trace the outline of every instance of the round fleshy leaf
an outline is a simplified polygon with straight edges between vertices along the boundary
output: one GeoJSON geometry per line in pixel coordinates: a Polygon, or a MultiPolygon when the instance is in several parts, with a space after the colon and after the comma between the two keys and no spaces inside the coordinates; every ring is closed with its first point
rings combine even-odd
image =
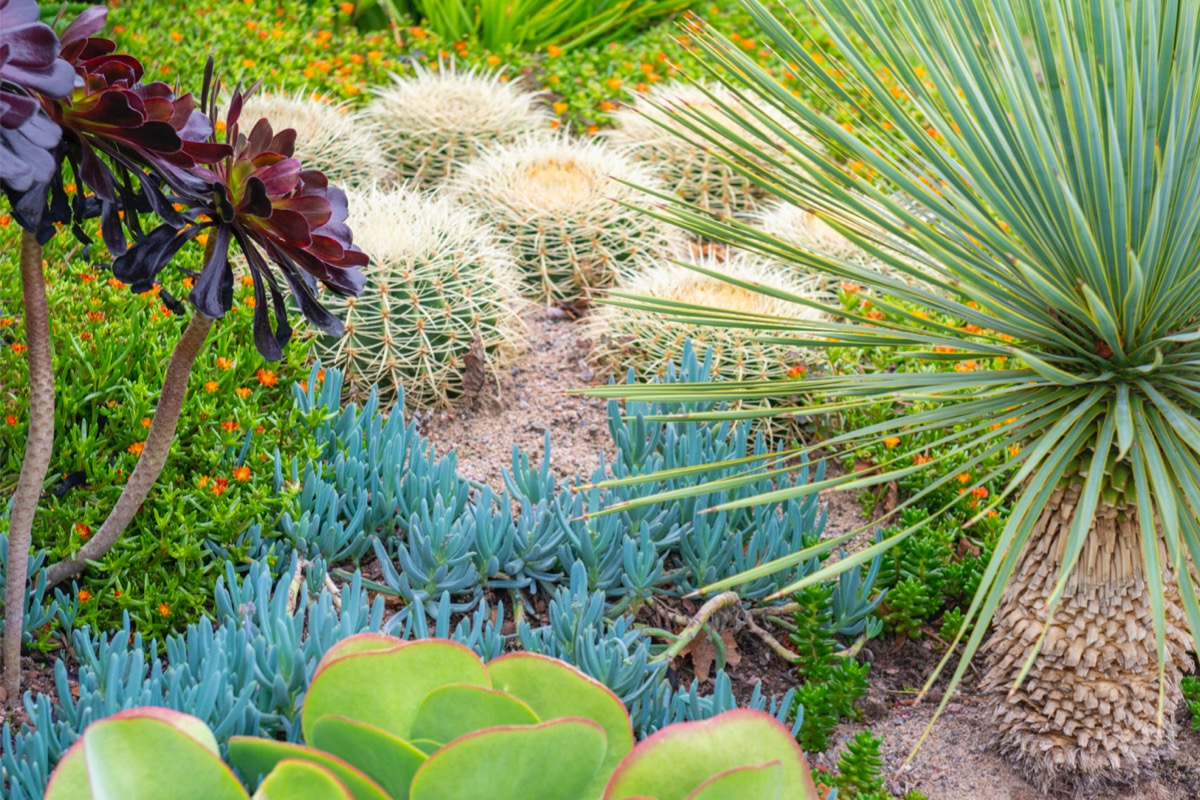
{"type": "Polygon", "coordinates": [[[413,747],[428,755],[431,755],[446,744],[445,742],[435,741],[435,740],[414,738],[410,743],[413,747]]]}
{"type": "Polygon", "coordinates": [[[704,721],[670,725],[640,743],[616,769],[604,794],[604,800],[626,800],[643,795],[662,800],[684,800],[707,781],[728,771],[778,760],[781,772],[781,795],[789,800],[814,800],[818,797],[804,754],[788,730],[767,713],[749,710],[733,710],[704,721]]]}
{"type": "Polygon", "coordinates": [[[410,785],[417,770],[427,757],[425,752],[387,732],[357,721],[338,716],[328,715],[318,720],[314,725],[309,743],[314,747],[344,760],[360,770],[377,783],[395,800],[403,800],[408,797],[410,785]]]}
{"type": "Polygon", "coordinates": [[[178,800],[247,800],[248,795],[232,772],[219,758],[211,731],[198,719],[165,709],[130,709],[92,724],[61,760],[47,787],[45,800],[106,800],[111,797],[126,800],[154,800],[169,796],[178,800]]]}
{"type": "Polygon", "coordinates": [[[247,779],[252,781],[270,774],[278,764],[287,759],[304,761],[322,767],[335,775],[348,790],[355,800],[390,800],[386,792],[366,774],[348,762],[319,750],[301,745],[251,737],[232,737],[229,743],[229,760],[247,779]]]}
{"type": "Polygon", "coordinates": [[[581,800],[592,783],[608,747],[603,729],[595,723],[581,719],[562,719],[529,727],[494,728],[466,735],[440,749],[422,765],[413,781],[410,800],[531,800],[581,800]]]}
{"type": "Polygon", "coordinates": [[[318,674],[326,665],[339,658],[356,653],[389,651],[407,645],[408,641],[380,633],[366,632],[353,635],[339,641],[329,648],[322,657],[314,674],[318,674]]]}
{"type": "Polygon", "coordinates": [[[261,784],[254,796],[253,800],[354,800],[353,796],[344,784],[330,771],[313,763],[294,759],[283,759],[261,784]]]}
{"type": "Polygon", "coordinates": [[[422,703],[412,727],[412,738],[448,742],[468,733],[499,726],[534,725],[541,721],[531,708],[520,700],[503,692],[472,685],[453,685],[439,688],[430,693],[422,703]]]}
{"type": "Polygon", "coordinates": [[[606,756],[597,775],[596,784],[587,790],[584,797],[599,798],[610,775],[624,757],[633,749],[634,737],[628,714],[622,702],[608,687],[562,661],[535,654],[517,653],[500,657],[488,664],[493,688],[523,700],[543,721],[566,717],[579,717],[592,720],[604,728],[608,742],[606,756]]]}
{"type": "Polygon", "coordinates": [[[783,770],[779,761],[773,761],[761,765],[737,768],[727,771],[709,779],[688,795],[687,800],[745,800],[750,797],[756,800],[784,800],[782,789],[783,770]]]}
{"type": "Polygon", "coordinates": [[[302,713],[302,728],[306,742],[317,719],[331,714],[361,721],[409,740],[413,722],[422,701],[433,690],[451,684],[469,684],[490,687],[490,681],[482,661],[473,651],[458,643],[446,640],[426,640],[407,643],[384,651],[351,652],[322,662],[307,692],[302,713]]]}

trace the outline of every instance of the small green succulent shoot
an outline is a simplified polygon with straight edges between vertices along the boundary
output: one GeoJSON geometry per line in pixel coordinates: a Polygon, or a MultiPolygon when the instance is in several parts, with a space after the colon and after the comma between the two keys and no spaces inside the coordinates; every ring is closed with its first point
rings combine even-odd
{"type": "Polygon", "coordinates": [[[622,703],[609,689],[560,661],[527,653],[508,654],[485,665],[473,651],[455,642],[440,640],[409,642],[378,634],[364,634],[341,641],[322,658],[307,694],[301,720],[306,746],[237,736],[230,741],[230,760],[249,779],[267,776],[260,787],[269,799],[274,770],[289,760],[308,763],[332,773],[356,800],[450,800],[482,797],[599,800],[609,777],[633,747],[632,727],[622,703]]]}

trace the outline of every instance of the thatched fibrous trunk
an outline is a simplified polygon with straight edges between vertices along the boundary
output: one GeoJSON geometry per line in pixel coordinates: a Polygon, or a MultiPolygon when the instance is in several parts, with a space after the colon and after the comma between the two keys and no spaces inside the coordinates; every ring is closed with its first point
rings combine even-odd
{"type": "Polygon", "coordinates": [[[1101,504],[1040,653],[1025,681],[1010,694],[1011,688],[1043,629],[1049,597],[1058,581],[1071,523],[1080,495],[1078,487],[1057,490],[1040,518],[995,614],[983,689],[995,703],[992,716],[998,749],[1042,791],[1087,797],[1102,787],[1133,782],[1176,745],[1174,711],[1181,698],[1180,681],[1192,661],[1188,651],[1192,646],[1175,576],[1165,566],[1169,564],[1164,543],[1159,540],[1160,562],[1164,567],[1166,639],[1165,703],[1162,725],[1158,724],[1159,681],[1153,618],[1145,577],[1137,511],[1134,506],[1101,504]]]}

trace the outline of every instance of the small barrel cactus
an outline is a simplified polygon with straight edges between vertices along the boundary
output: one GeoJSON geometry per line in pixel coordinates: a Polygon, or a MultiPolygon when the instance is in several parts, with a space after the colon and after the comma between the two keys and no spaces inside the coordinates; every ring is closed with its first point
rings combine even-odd
{"type": "MultiPolygon", "coordinates": [[[[733,93],[718,84],[705,88],[684,84],[659,84],[631,106],[619,110],[614,116],[616,126],[607,136],[614,146],[628,149],[632,156],[649,164],[665,186],[686,201],[711,212],[728,216],[745,214],[754,210],[767,194],[762,189],[718,158],[707,144],[689,131],[680,131],[680,126],[663,112],[662,107],[687,107],[710,117],[740,136],[750,136],[733,117],[743,120],[754,119],[733,93]],[[727,113],[722,104],[731,110],[727,113]]],[[[776,115],[780,125],[788,129],[793,127],[780,115],[776,115]]],[[[792,134],[807,141],[812,139],[797,129],[792,134]]],[[[777,136],[763,128],[764,134],[778,141],[777,136]]],[[[731,143],[730,147],[739,152],[743,152],[731,143]]]]}
{"type": "Polygon", "coordinates": [[[345,335],[340,339],[318,336],[314,353],[324,362],[344,370],[351,398],[364,397],[375,384],[384,398],[394,397],[402,385],[408,407],[447,407],[476,395],[488,373],[496,374],[520,353],[527,338],[517,289],[518,279],[512,255],[472,213],[445,199],[427,197],[408,190],[384,191],[376,190],[353,192],[349,198],[350,224],[356,232],[356,240],[373,258],[366,285],[358,298],[327,297],[330,310],[345,322],[345,335]]]}
{"type": "Polygon", "coordinates": [[[449,176],[459,164],[471,161],[484,146],[510,142],[527,133],[549,128],[552,117],[541,105],[538,95],[524,91],[497,75],[490,75],[473,70],[460,72],[451,65],[437,70],[419,68],[412,77],[393,76],[393,84],[376,89],[367,113],[379,130],[385,156],[402,179],[422,188],[430,188],[449,176]]]}
{"type": "Polygon", "coordinates": [[[657,261],[677,253],[682,238],[674,229],[621,204],[648,201],[648,195],[628,184],[655,190],[659,186],[650,170],[599,142],[574,140],[562,135],[530,135],[508,146],[494,148],[469,165],[449,184],[452,195],[475,210],[510,240],[521,268],[525,293],[547,302],[577,303],[614,284],[620,275],[632,272],[637,264],[648,259],[657,261]]]}
{"type": "MultiPolygon", "coordinates": [[[[605,304],[591,316],[587,327],[594,341],[593,356],[617,370],[632,366],[642,376],[663,376],[670,364],[678,362],[689,338],[699,353],[712,347],[714,360],[713,373],[715,379],[760,380],[779,379],[804,373],[813,355],[794,345],[757,342],[756,336],[786,337],[786,331],[751,330],[691,324],[667,320],[658,312],[605,304]]],[[[744,314],[813,319],[819,315],[816,310],[731,284],[676,264],[656,263],[620,285],[623,294],[687,303],[744,314]]],[[[827,300],[815,295],[812,280],[760,259],[737,253],[723,262],[709,257],[696,260],[697,265],[740,280],[758,283],[802,297],[827,300]]]]}
{"type": "Polygon", "coordinates": [[[246,103],[241,117],[251,123],[260,118],[268,119],[276,131],[291,128],[297,132],[295,154],[307,168],[320,170],[328,176],[331,182],[344,186],[389,182],[394,177],[394,169],[384,154],[373,127],[363,113],[343,104],[334,103],[315,93],[302,91],[294,94],[270,93],[256,93],[246,103]]]}

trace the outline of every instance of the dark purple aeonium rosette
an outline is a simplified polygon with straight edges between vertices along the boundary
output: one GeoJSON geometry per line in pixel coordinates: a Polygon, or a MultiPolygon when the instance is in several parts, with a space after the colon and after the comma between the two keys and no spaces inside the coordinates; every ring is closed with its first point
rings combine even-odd
{"type": "Polygon", "coordinates": [[[22,225],[38,230],[43,241],[53,234],[53,223],[73,221],[75,235],[87,243],[79,221],[99,214],[105,244],[115,256],[126,250],[125,226],[137,240],[143,236],[137,212],[152,211],[177,229],[188,224],[164,194],[201,192],[205,182],[193,173],[195,165],[213,163],[229,155],[229,146],[213,142],[211,120],[197,108],[191,93],[179,95],[163,82],[142,83],[144,70],[137,58],[115,52],[114,41],[93,36],[105,26],[106,8],[94,6],[83,11],[61,35],[61,55],[75,73],[74,89],[63,99],[41,98],[47,114],[64,132],[58,156],[70,166],[78,186],[92,190],[91,197],[79,191],[69,200],[63,188],[62,170],[56,170],[49,183],[50,213],[44,214],[46,192],[32,193],[13,207],[22,225]]]}
{"type": "Polygon", "coordinates": [[[39,21],[39,10],[35,0],[0,0],[0,183],[11,198],[18,196],[35,185],[49,181],[58,166],[53,153],[61,138],[61,131],[44,113],[36,95],[63,97],[72,91],[76,74],[70,64],[59,58],[59,40],[52,29],[39,21]]]}
{"type": "Polygon", "coordinates": [[[159,272],[184,243],[200,233],[210,231],[202,267],[188,299],[200,314],[220,319],[232,307],[234,276],[228,253],[235,244],[245,256],[255,293],[254,339],[257,349],[267,359],[278,360],[291,334],[284,294],[270,264],[276,265],[309,322],[329,335],[342,336],[343,324],[317,302],[315,292],[317,279],[337,295],[358,295],[365,280],[358,268],[368,264],[368,256],[352,244],[352,234],[345,222],[348,214],[345,194],[317,170],[305,170],[293,155],[296,133],[290,129],[275,133],[267,120],[259,119],[245,135],[238,124],[245,95],[240,87],[233,92],[225,120],[229,156],[208,168],[194,167],[193,174],[204,179],[206,191],[181,198],[189,207],[183,214],[195,223],[178,231],[168,222],[155,230],[113,263],[114,275],[137,291],[152,287],[159,272]],[[276,319],[273,330],[269,319],[267,299],[276,319]]]}

